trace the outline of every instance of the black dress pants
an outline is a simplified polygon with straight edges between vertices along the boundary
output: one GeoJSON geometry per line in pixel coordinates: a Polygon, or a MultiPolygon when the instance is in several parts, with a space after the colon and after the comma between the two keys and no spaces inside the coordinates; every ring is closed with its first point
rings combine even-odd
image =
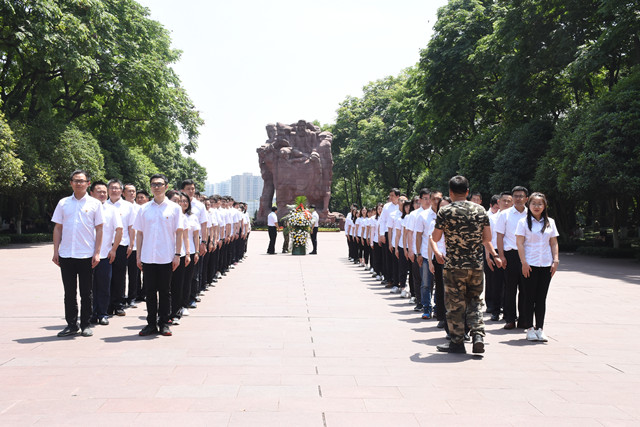
{"type": "Polygon", "coordinates": [[[112,274],[110,296],[111,302],[110,300],[109,313],[111,314],[116,310],[124,309],[125,298],[126,278],[128,261],[126,256],[127,246],[123,245],[119,245],[116,251],[116,255],[112,265],[112,274]]]}
{"type": "Polygon", "coordinates": [[[152,327],[163,326],[167,323],[170,315],[171,303],[171,293],[172,263],[164,264],[156,264],[146,263],[142,265],[145,278],[147,317],[147,324],[152,327]]]}
{"type": "Polygon", "coordinates": [[[510,250],[504,252],[507,263],[505,271],[504,302],[504,320],[508,323],[515,322],[517,318],[517,314],[516,309],[521,305],[520,302],[522,296],[521,292],[518,296],[518,291],[521,287],[522,281],[523,279],[521,262],[517,250],[510,250]]]}
{"type": "Polygon", "coordinates": [[[185,284],[184,280],[185,274],[185,262],[186,256],[180,257],[180,263],[176,269],[176,270],[172,272],[171,283],[171,298],[170,317],[179,317],[178,314],[182,307],[183,295],[183,288],[185,284]]]}
{"type": "Polygon", "coordinates": [[[311,240],[314,254],[315,253],[317,252],[317,239],[318,227],[314,227],[312,232],[311,235],[311,240]]]}
{"type": "Polygon", "coordinates": [[[268,248],[267,253],[270,254],[275,254],[275,248],[277,233],[277,228],[274,226],[269,226],[268,229],[269,237],[270,239],[268,248]]]}
{"type": "Polygon", "coordinates": [[[91,258],[64,258],[60,257],[59,260],[64,289],[65,318],[68,326],[72,328],[77,328],[78,317],[77,289],[79,289],[81,299],[80,322],[80,327],[84,328],[89,326],[93,309],[92,304],[92,288],[93,270],[91,264],[91,258]]]}

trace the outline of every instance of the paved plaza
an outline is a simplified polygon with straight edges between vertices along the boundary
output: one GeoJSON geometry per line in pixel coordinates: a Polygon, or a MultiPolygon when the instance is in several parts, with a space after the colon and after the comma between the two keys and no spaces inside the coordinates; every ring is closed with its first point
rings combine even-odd
{"type": "Polygon", "coordinates": [[[587,426],[640,425],[640,283],[640,263],[626,260],[608,260],[561,253],[561,267],[551,283],[545,327],[549,343],[528,343],[522,330],[505,331],[500,323],[488,321],[485,356],[441,354],[435,346],[446,341],[435,320],[421,320],[408,300],[390,294],[365,271],[346,261],[347,250],[342,233],[319,233],[319,256],[266,255],[267,232],[252,232],[247,259],[210,290],[189,317],[173,328],[173,336],[138,337],[146,316],[144,305],[128,310],[126,317],[113,317],[109,326],[95,326],[93,337],[56,338],[56,333],[64,327],[63,290],[59,270],[51,261],[52,244],[0,248],[1,287],[0,312],[0,425],[155,425],[372,427],[377,426],[528,426],[572,425],[587,426]]]}

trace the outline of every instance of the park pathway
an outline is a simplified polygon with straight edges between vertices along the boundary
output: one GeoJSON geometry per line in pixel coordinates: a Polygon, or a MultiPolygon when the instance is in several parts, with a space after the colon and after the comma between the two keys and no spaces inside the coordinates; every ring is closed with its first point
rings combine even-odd
{"type": "Polygon", "coordinates": [[[92,338],[57,339],[56,334],[64,325],[61,281],[57,267],[51,262],[51,244],[0,248],[0,321],[0,425],[129,425],[288,426],[460,426],[640,425],[639,391],[640,387],[640,264],[561,254],[561,267],[550,289],[546,329],[550,343],[526,343],[523,332],[503,331],[502,323],[488,322],[485,356],[439,354],[434,347],[445,339],[433,320],[421,320],[409,301],[390,294],[361,269],[347,262],[343,235],[336,233],[319,233],[319,256],[266,255],[267,233],[253,232],[250,239],[249,257],[205,295],[198,307],[173,330],[173,337],[138,337],[146,313],[143,305],[127,311],[126,317],[113,318],[109,326],[96,326],[92,338]]]}

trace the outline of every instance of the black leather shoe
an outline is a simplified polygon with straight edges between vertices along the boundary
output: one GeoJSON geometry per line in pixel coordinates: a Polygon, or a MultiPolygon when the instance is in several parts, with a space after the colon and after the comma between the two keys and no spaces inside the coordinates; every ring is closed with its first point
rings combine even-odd
{"type": "Polygon", "coordinates": [[[466,349],[465,348],[464,343],[460,343],[456,344],[451,342],[448,342],[448,343],[437,345],[437,350],[441,352],[452,353],[464,354],[466,353],[466,349]]]}
{"type": "Polygon", "coordinates": [[[79,330],[78,326],[74,327],[68,326],[61,331],[56,335],[59,337],[63,337],[72,336],[78,334],[79,330]]]}
{"type": "Polygon", "coordinates": [[[473,339],[472,352],[475,353],[484,353],[484,341],[482,336],[480,335],[474,335],[473,339]]]}
{"type": "Polygon", "coordinates": [[[440,320],[437,325],[437,328],[444,328],[445,326],[445,322],[446,324],[445,320],[440,320]]]}
{"type": "Polygon", "coordinates": [[[492,315],[490,319],[492,321],[499,321],[500,316],[499,313],[496,313],[492,314],[492,315]]]}
{"type": "Polygon", "coordinates": [[[468,333],[465,333],[464,336],[464,341],[466,342],[470,342],[471,340],[471,338],[468,333]]]}

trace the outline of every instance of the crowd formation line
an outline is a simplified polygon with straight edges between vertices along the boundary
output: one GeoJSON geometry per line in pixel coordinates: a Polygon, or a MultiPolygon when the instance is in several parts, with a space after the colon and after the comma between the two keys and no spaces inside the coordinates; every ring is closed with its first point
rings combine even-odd
{"type": "Polygon", "coordinates": [[[551,279],[558,267],[558,233],[554,220],[548,216],[546,196],[538,191],[530,194],[527,188],[519,186],[491,197],[488,211],[483,208],[481,193],[469,193],[469,182],[462,175],[450,179],[448,196],[437,190],[423,189],[411,199],[394,187],[389,193],[388,201],[372,207],[353,206],[346,218],[345,232],[348,248],[348,260],[365,269],[391,293],[410,300],[423,319],[436,319],[438,328],[443,328],[448,342],[438,346],[439,352],[466,353],[464,342],[472,341],[473,353],[483,353],[485,336],[483,307],[495,322],[503,321],[505,330],[524,329],[526,341],[548,342],[544,329],[547,295],[551,279]]]}
{"type": "Polygon", "coordinates": [[[59,337],[79,335],[93,336],[92,325],[109,325],[109,318],[126,315],[126,309],[135,308],[142,303],[146,304],[147,322],[138,335],[145,336],[159,333],[164,336],[172,336],[171,326],[177,325],[196,308],[205,292],[246,258],[247,243],[251,228],[246,204],[234,201],[230,196],[204,196],[196,192],[194,180],[183,180],[179,190],[169,189],[167,177],[159,173],[150,178],[151,195],[129,183],[124,185],[117,179],[93,182],[86,171],[78,170],[71,173],[70,184],[74,194],[59,200],[52,218],[54,224],[52,261],[60,268],[63,284],[66,327],[58,333],[59,337]],[[80,311],[77,298],[78,289],[80,296],[80,311]]]}

